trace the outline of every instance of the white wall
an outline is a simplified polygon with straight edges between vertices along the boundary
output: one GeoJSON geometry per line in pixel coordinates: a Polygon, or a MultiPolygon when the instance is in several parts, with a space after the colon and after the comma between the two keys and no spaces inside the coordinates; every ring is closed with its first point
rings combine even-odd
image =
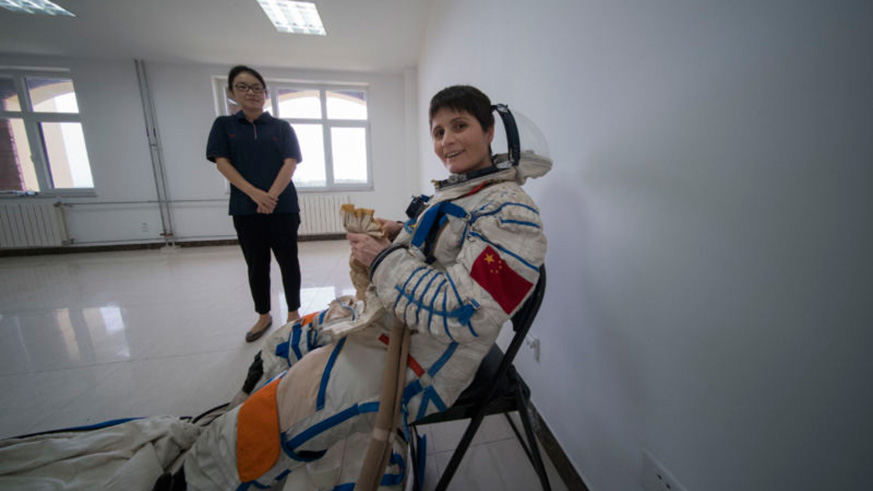
{"type": "MultiPolygon", "coordinates": [[[[80,60],[0,55],[0,65],[25,67],[64,67],[72,70],[90,160],[94,177],[96,197],[63,199],[75,206],[68,209],[70,231],[78,245],[158,241],[162,228],[157,203],[115,204],[106,202],[156,201],[156,191],[134,61],[80,60]]],[[[154,102],[171,200],[215,200],[204,202],[174,203],[171,208],[175,234],[179,241],[236,237],[227,213],[227,195],[223,178],[205,158],[205,147],[209,129],[216,115],[212,84],[212,76],[226,76],[229,66],[153,63],[147,62],[146,67],[154,102]]],[[[406,138],[409,122],[408,106],[415,107],[415,93],[408,80],[415,80],[415,72],[388,74],[283,69],[257,67],[266,78],[342,83],[351,82],[368,84],[371,152],[374,186],[372,191],[346,193],[357,206],[371,208],[382,216],[395,216],[404,210],[418,169],[408,161],[417,154],[416,142],[406,138]]],[[[304,160],[301,165],[306,165],[306,149],[302,148],[304,160]]]]}
{"type": "MultiPolygon", "coordinates": [[[[73,77],[97,198],[71,199],[66,202],[125,201],[155,201],[156,195],[136,75],[133,62],[78,60],[8,55],[0,55],[0,65],[14,67],[53,68],[68,68],[73,77]]],[[[98,206],[88,205],[68,209],[69,229],[78,242],[115,240],[119,241],[155,239],[160,231],[160,215],[156,205],[130,205],[98,206]],[[151,224],[151,233],[143,233],[140,226],[143,222],[151,224]]]]}
{"type": "MultiPolygon", "coordinates": [[[[533,333],[542,339],[540,363],[522,351],[519,362],[538,408],[592,491],[639,491],[643,449],[648,449],[689,491],[869,489],[873,478],[873,395],[871,362],[873,211],[873,3],[857,1],[623,1],[543,2],[435,0],[419,67],[419,107],[424,121],[429,96],[448,84],[471,83],[536,121],[549,140],[556,169],[526,187],[541,207],[550,246],[548,292],[533,333]]],[[[420,184],[443,174],[423,130],[419,139],[423,165],[420,184]]]]}

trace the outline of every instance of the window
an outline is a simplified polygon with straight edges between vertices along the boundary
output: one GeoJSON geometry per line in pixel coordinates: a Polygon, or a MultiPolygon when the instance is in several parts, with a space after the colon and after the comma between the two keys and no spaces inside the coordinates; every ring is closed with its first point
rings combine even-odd
{"type": "MultiPolygon", "coordinates": [[[[303,190],[372,189],[369,150],[369,126],[366,88],[359,86],[346,86],[299,84],[268,80],[265,110],[274,116],[288,121],[293,127],[298,138],[303,156],[303,163],[295,170],[294,185],[303,190]]],[[[240,108],[226,97],[226,79],[215,78],[214,85],[219,102],[218,112],[225,115],[237,112],[240,108]]]]}
{"type": "Polygon", "coordinates": [[[0,190],[47,192],[51,190],[67,193],[93,190],[94,184],[83,133],[73,81],[60,72],[38,73],[22,73],[15,71],[0,71],[0,190]]]}

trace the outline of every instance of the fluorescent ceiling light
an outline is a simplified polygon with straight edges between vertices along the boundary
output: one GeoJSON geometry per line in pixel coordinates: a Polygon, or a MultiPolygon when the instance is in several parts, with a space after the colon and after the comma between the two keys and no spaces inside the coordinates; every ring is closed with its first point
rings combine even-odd
{"type": "Polygon", "coordinates": [[[77,17],[62,7],[48,0],[0,0],[0,7],[15,12],[19,12],[31,14],[39,14],[57,16],[64,16],[77,17]]]}
{"type": "Polygon", "coordinates": [[[258,0],[259,4],[279,32],[295,33],[300,34],[323,35],[327,34],[314,3],[288,0],[258,0]]]}

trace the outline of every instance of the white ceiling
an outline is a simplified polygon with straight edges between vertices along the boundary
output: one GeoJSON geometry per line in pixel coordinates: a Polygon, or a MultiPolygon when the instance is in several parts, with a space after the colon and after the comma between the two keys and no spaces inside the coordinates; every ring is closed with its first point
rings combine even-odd
{"type": "Polygon", "coordinates": [[[83,58],[118,59],[142,59],[153,62],[234,64],[239,63],[261,66],[395,72],[416,65],[431,0],[315,0],[328,36],[312,36],[277,32],[255,0],[53,0],[58,4],[76,14],[77,18],[21,14],[0,9],[0,52],[83,58]]]}

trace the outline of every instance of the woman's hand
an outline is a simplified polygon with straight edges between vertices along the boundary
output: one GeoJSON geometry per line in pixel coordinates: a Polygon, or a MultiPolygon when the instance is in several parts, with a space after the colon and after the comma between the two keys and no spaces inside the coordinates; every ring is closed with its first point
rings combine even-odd
{"type": "Polygon", "coordinates": [[[220,173],[235,187],[244,193],[257,204],[257,213],[265,214],[269,214],[273,212],[278,202],[278,192],[273,195],[255,187],[242,177],[242,176],[231,163],[229,159],[222,157],[216,157],[215,162],[220,173]]]}
{"type": "Polygon", "coordinates": [[[388,239],[392,241],[395,239],[404,226],[400,223],[395,221],[377,217],[376,219],[381,225],[383,231],[388,239]]]}
{"type": "Polygon", "coordinates": [[[367,234],[353,233],[347,233],[347,239],[349,240],[353,257],[361,263],[368,267],[379,253],[386,248],[390,246],[391,242],[387,239],[377,239],[367,234]]]}
{"type": "Polygon", "coordinates": [[[296,160],[292,158],[286,158],[283,165],[280,169],[273,183],[268,191],[266,191],[266,195],[273,200],[273,206],[263,206],[258,202],[258,213],[263,213],[268,214],[272,213],[277,205],[280,196],[290,183],[294,172],[296,168],[296,160]]]}
{"type": "Polygon", "coordinates": [[[278,202],[278,197],[274,196],[269,193],[254,187],[249,194],[249,196],[257,205],[257,213],[269,214],[273,212],[278,202]]]}

